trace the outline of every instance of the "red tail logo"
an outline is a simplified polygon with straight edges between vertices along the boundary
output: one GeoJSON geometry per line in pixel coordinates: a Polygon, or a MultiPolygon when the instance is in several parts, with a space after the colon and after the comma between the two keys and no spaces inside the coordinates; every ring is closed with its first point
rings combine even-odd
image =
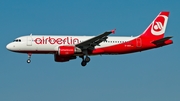
{"type": "Polygon", "coordinates": [[[162,23],[157,21],[157,23],[156,21],[154,25],[153,26],[153,30],[159,32],[157,31],[161,31],[163,27],[163,24],[162,23]]]}
{"type": "Polygon", "coordinates": [[[154,21],[152,25],[151,32],[153,35],[159,35],[164,34],[165,30],[165,29],[167,22],[168,17],[163,15],[159,15],[154,21]]]}

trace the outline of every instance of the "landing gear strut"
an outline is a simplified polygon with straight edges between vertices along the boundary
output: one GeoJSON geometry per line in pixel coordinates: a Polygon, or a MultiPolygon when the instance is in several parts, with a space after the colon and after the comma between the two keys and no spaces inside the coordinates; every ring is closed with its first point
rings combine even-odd
{"type": "Polygon", "coordinates": [[[28,56],[27,63],[30,63],[31,61],[30,57],[31,59],[31,53],[28,53],[28,56]]]}

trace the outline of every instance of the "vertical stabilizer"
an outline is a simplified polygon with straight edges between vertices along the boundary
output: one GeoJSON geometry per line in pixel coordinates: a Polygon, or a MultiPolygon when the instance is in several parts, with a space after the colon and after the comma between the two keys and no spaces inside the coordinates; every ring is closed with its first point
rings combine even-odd
{"type": "Polygon", "coordinates": [[[165,11],[161,12],[158,14],[158,15],[153,21],[147,28],[140,36],[141,38],[144,37],[154,39],[159,39],[164,37],[164,35],[166,28],[168,20],[169,14],[169,12],[165,11]]]}

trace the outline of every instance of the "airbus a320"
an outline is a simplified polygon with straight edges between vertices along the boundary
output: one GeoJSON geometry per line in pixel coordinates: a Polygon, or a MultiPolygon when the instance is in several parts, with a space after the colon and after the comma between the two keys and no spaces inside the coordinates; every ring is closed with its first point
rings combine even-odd
{"type": "Polygon", "coordinates": [[[174,42],[173,41],[169,39],[173,38],[171,36],[165,37],[164,36],[168,20],[169,14],[169,12],[166,11],[160,12],[157,16],[142,34],[139,35],[134,37],[110,36],[108,35],[115,33],[115,30],[107,31],[99,35],[95,36],[64,36],[42,35],[33,35],[31,34],[27,36],[22,36],[17,38],[12,42],[7,45],[6,48],[11,51],[20,53],[24,53],[28,54],[27,64],[28,63],[30,63],[32,54],[53,54],[54,56],[54,60],[57,62],[66,62],[70,60],[77,59],[75,58],[80,57],[82,60],[81,65],[86,66],[90,61],[90,56],[101,55],[112,55],[125,54],[137,52],[161,47],[167,45],[171,44],[174,42]]]}

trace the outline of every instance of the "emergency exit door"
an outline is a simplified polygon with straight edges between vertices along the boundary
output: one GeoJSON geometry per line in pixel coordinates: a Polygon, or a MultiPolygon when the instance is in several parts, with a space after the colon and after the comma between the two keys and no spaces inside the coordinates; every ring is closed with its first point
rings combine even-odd
{"type": "Polygon", "coordinates": [[[142,42],[141,38],[137,38],[136,41],[136,47],[142,47],[142,42]]]}

